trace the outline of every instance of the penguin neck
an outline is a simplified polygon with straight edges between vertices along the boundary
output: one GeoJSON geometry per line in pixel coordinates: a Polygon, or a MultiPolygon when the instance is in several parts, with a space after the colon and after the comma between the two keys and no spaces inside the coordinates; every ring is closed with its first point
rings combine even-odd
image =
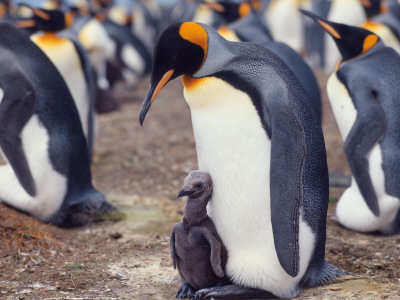
{"type": "Polygon", "coordinates": [[[44,32],[33,35],[32,38],[33,39],[39,43],[39,44],[44,45],[54,46],[59,45],[65,41],[65,39],[60,37],[55,33],[50,31],[44,31],[44,32]]]}
{"type": "Polygon", "coordinates": [[[380,50],[386,47],[384,43],[381,41],[379,41],[379,42],[366,52],[354,57],[350,59],[344,60],[339,62],[337,68],[336,66],[336,70],[338,70],[349,62],[352,62],[358,59],[367,57],[367,56],[371,55],[380,50]]]}
{"type": "Polygon", "coordinates": [[[186,203],[183,214],[183,222],[189,227],[197,225],[199,225],[202,221],[203,220],[208,217],[207,214],[207,210],[205,205],[203,204],[186,203]]]}

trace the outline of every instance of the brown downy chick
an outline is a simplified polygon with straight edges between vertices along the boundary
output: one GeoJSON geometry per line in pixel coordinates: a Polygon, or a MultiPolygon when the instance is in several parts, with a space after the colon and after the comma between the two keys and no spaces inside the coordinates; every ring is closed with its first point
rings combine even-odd
{"type": "Polygon", "coordinates": [[[178,197],[187,196],[183,219],[180,223],[176,223],[172,228],[171,233],[170,245],[172,260],[174,268],[178,268],[179,273],[183,281],[182,285],[175,296],[178,298],[192,298],[197,290],[204,288],[220,285],[226,282],[225,274],[223,270],[226,264],[227,256],[226,250],[216,231],[215,227],[211,219],[208,217],[206,208],[212,193],[212,181],[209,174],[201,171],[192,171],[185,179],[183,189],[179,192],[178,197]]]}

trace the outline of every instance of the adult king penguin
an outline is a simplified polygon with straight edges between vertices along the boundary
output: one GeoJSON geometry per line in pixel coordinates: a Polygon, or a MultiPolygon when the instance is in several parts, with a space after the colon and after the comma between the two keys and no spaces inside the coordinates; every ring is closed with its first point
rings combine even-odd
{"type": "Polygon", "coordinates": [[[182,75],[185,98],[190,107],[200,171],[210,172],[214,185],[214,192],[207,209],[228,252],[226,272],[233,284],[199,291],[198,296],[221,298],[244,298],[293,297],[299,294],[301,288],[332,282],[342,271],[324,261],[326,216],[328,195],[328,176],[323,135],[317,119],[311,108],[304,90],[286,65],[271,51],[255,44],[240,42],[228,42],[210,27],[198,23],[187,22],[170,25],[161,35],[154,50],[154,63],[150,86],[140,113],[141,125],[152,102],[163,87],[171,80],[182,75]]]}
{"type": "Polygon", "coordinates": [[[334,39],[343,58],[336,71],[330,77],[327,84],[327,90],[331,105],[340,131],[344,141],[344,150],[353,176],[351,185],[343,194],[338,203],[336,211],[338,221],[347,228],[362,232],[379,231],[386,234],[392,234],[400,232],[400,184],[398,179],[400,172],[400,140],[398,136],[400,129],[400,109],[398,96],[400,92],[400,75],[398,71],[400,67],[400,57],[392,48],[385,46],[377,35],[365,29],[327,21],[308,12],[303,12],[321,25],[334,39]]]}
{"type": "Polygon", "coordinates": [[[80,123],[78,113],[69,90],[60,74],[43,52],[20,30],[9,24],[0,21],[0,143],[1,153],[7,163],[0,166],[0,200],[43,221],[64,226],[82,225],[104,213],[109,212],[114,209],[106,200],[104,195],[92,186],[87,144],[80,123]]]}

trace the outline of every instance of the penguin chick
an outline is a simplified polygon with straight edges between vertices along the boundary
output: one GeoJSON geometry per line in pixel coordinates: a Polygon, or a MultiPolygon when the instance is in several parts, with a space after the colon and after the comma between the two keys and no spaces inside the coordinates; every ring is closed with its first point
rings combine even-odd
{"type": "Polygon", "coordinates": [[[182,221],[173,225],[171,232],[170,247],[172,260],[174,268],[178,268],[179,273],[182,278],[183,282],[176,294],[176,298],[191,298],[195,296],[195,292],[200,289],[223,284],[225,274],[223,270],[226,263],[227,253],[225,248],[217,233],[212,220],[208,217],[206,208],[212,193],[212,182],[209,173],[198,171],[192,171],[185,179],[183,189],[179,192],[178,197],[188,196],[187,198],[182,221]]]}

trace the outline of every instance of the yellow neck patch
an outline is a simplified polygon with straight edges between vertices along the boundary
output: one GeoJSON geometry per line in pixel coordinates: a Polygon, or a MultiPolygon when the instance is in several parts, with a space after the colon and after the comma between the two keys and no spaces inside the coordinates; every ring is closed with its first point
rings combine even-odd
{"type": "Polygon", "coordinates": [[[185,89],[192,89],[199,85],[203,83],[207,80],[207,77],[201,78],[198,79],[194,78],[190,75],[184,74],[181,78],[182,83],[185,89]]]}
{"type": "Polygon", "coordinates": [[[204,54],[203,63],[207,55],[208,45],[208,35],[206,31],[200,24],[192,22],[186,22],[181,25],[179,32],[179,36],[180,34],[181,38],[199,46],[203,49],[204,53],[204,54]]]}
{"type": "Polygon", "coordinates": [[[362,54],[366,52],[372,48],[378,41],[379,40],[377,36],[374,34],[370,34],[365,38],[363,46],[362,54]]]}
{"type": "Polygon", "coordinates": [[[251,12],[251,8],[249,4],[247,3],[242,3],[239,7],[239,14],[241,18],[242,18],[246,16],[251,12]]]}
{"type": "Polygon", "coordinates": [[[35,35],[31,36],[32,41],[36,43],[39,47],[53,47],[60,46],[69,40],[67,40],[62,38],[58,36],[52,32],[46,32],[44,33],[39,35],[35,35]]]}

